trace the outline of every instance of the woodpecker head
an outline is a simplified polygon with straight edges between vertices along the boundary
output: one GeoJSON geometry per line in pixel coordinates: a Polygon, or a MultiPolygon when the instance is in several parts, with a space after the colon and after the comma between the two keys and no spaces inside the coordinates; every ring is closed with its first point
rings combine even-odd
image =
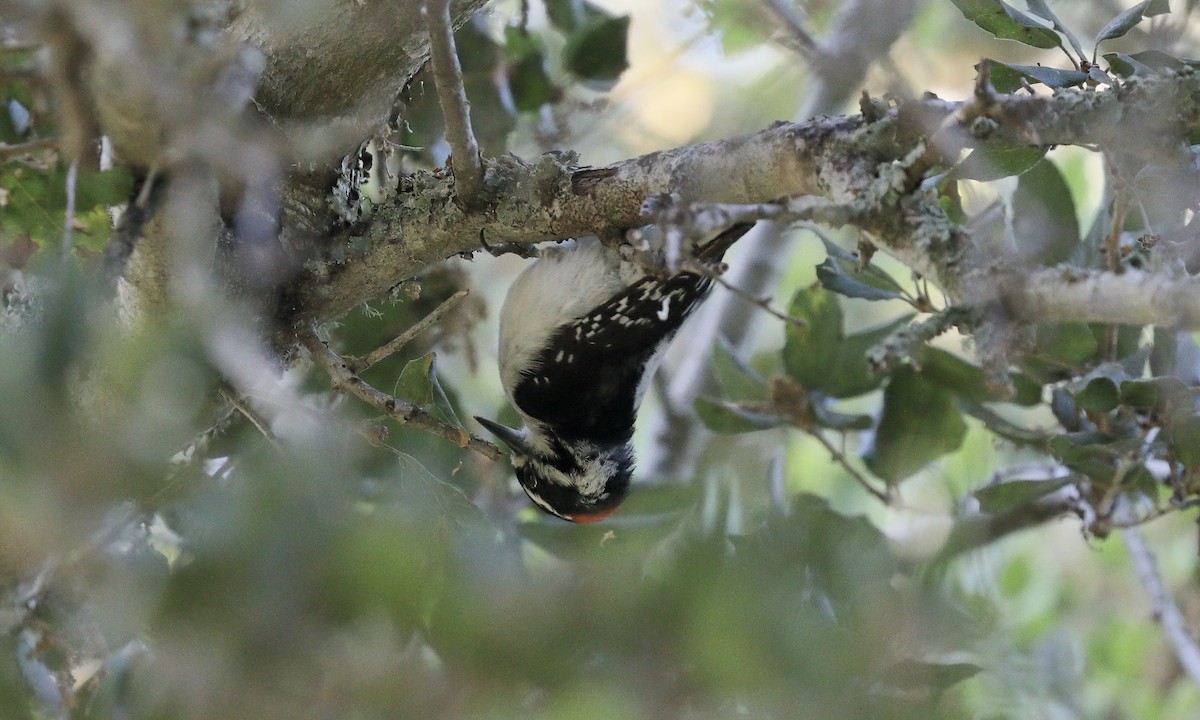
{"type": "Polygon", "coordinates": [[[633,470],[633,450],[629,441],[599,446],[585,441],[566,441],[553,432],[537,427],[514,429],[481,417],[475,417],[479,422],[512,450],[512,463],[519,483],[529,497],[540,509],[559,518],[578,523],[592,523],[603,519],[615,512],[628,493],[633,470]]]}

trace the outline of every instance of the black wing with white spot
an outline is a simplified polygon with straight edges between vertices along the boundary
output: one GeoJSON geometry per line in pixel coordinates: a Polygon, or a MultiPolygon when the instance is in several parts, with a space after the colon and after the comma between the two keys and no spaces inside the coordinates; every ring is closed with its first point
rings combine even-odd
{"type": "Polygon", "coordinates": [[[629,287],[626,291],[595,308],[587,315],[559,328],[533,363],[513,394],[517,406],[527,414],[553,426],[563,439],[584,438],[600,443],[628,441],[635,417],[635,396],[648,362],[661,345],[669,340],[710,288],[711,279],[685,273],[665,280],[647,279],[629,287]]]}
{"type": "MultiPolygon", "coordinates": [[[[627,442],[631,436],[636,412],[636,394],[650,359],[673,335],[709,293],[713,279],[686,272],[666,278],[644,278],[576,320],[558,329],[515,389],[514,400],[523,412],[554,427],[563,439],[584,439],[601,444],[627,442]]],[[[700,251],[712,257],[713,244],[721,243],[720,253],[750,227],[739,226],[728,231],[700,251]]]]}

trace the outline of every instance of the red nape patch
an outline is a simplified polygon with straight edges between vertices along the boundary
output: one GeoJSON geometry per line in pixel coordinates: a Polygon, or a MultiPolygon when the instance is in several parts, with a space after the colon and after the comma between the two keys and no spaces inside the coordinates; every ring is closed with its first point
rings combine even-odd
{"type": "Polygon", "coordinates": [[[569,516],[569,519],[576,523],[589,524],[597,522],[606,518],[615,513],[618,507],[614,507],[609,509],[604,510],[593,513],[583,513],[569,516]]]}

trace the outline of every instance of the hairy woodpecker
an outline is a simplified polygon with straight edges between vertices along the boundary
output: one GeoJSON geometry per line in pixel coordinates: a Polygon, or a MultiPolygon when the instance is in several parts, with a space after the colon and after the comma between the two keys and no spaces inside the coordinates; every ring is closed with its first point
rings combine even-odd
{"type": "MultiPolygon", "coordinates": [[[[574,246],[548,249],[512,283],[501,312],[499,334],[499,370],[505,393],[522,418],[524,427],[517,430],[480,417],[475,418],[511,448],[514,468],[521,487],[539,508],[562,519],[584,523],[597,521],[613,513],[628,493],[634,465],[632,438],[636,413],[654,371],[674,334],[711,290],[712,277],[688,271],[659,275],[650,274],[593,238],[575,241],[574,246]]],[[[752,224],[737,224],[695,250],[695,258],[703,264],[718,264],[728,247],[748,231],[752,224]]]]}

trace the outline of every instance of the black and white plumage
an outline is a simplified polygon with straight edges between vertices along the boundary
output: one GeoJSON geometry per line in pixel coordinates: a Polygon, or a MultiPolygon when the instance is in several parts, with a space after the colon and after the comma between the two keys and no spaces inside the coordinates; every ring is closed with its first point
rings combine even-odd
{"type": "MultiPolygon", "coordinates": [[[[637,410],[660,358],[678,329],[712,290],[712,277],[685,271],[657,278],[594,239],[575,241],[574,246],[549,249],[517,278],[508,292],[500,317],[499,365],[504,391],[524,421],[524,428],[512,429],[482,418],[476,418],[510,447],[518,481],[533,502],[546,512],[575,522],[593,522],[611,514],[627,495],[634,466],[632,438],[637,410]]],[[[751,227],[738,224],[696,250],[696,259],[707,264],[718,263],[730,245],[751,227]]]]}

